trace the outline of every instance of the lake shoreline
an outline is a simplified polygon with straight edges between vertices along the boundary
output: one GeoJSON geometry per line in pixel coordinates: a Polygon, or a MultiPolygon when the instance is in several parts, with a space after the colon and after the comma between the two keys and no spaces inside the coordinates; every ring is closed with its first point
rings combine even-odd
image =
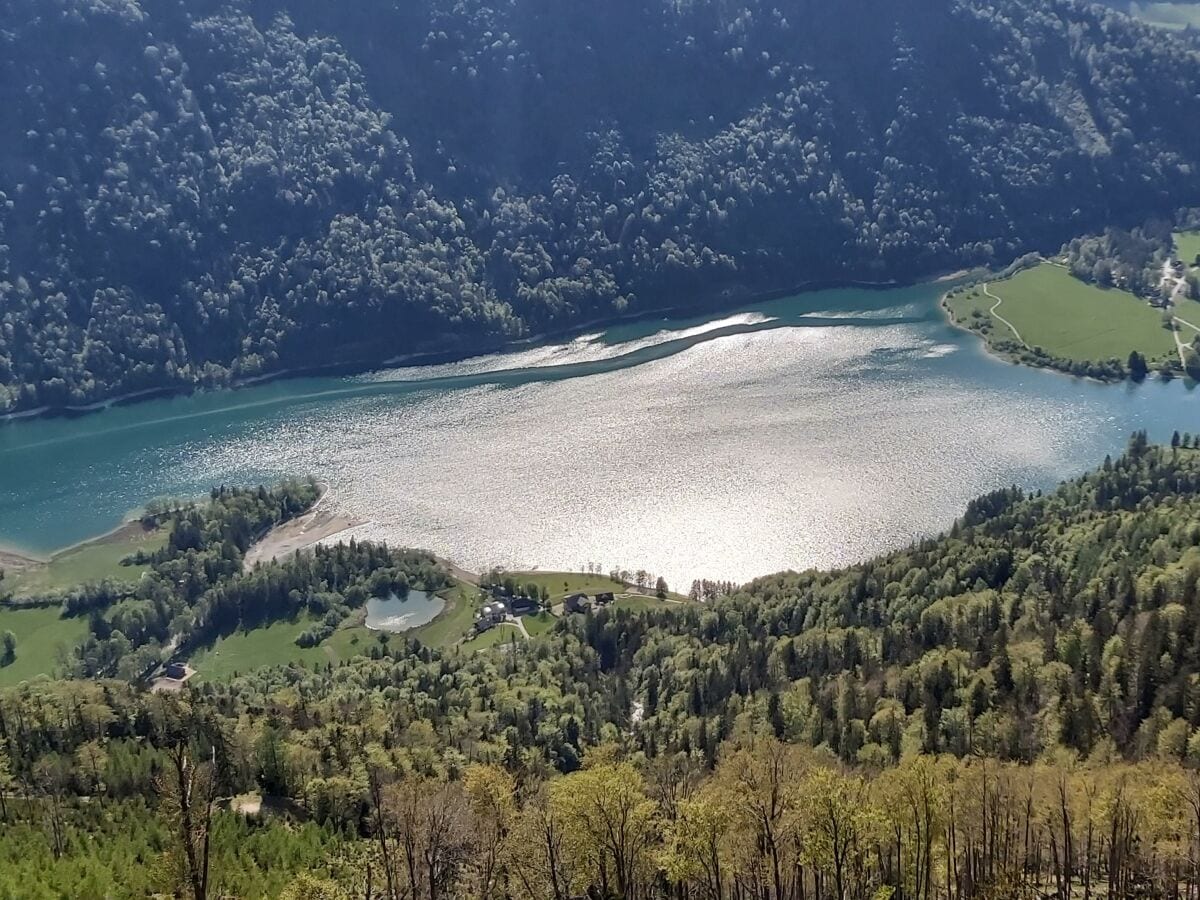
{"type": "Polygon", "coordinates": [[[688,305],[670,304],[615,316],[600,317],[512,340],[491,342],[469,349],[448,349],[421,351],[383,358],[346,359],[327,363],[288,367],[271,372],[231,379],[227,384],[210,387],[196,385],[164,386],[133,391],[81,405],[44,406],[0,414],[0,427],[23,420],[79,418],[111,408],[135,404],[145,400],[191,396],[199,393],[232,391],[292,379],[322,376],[330,377],[360,375],[391,369],[402,369],[461,362],[490,354],[514,352],[554,341],[575,338],[595,328],[642,322],[661,317],[701,317],[751,304],[767,302],[793,296],[832,290],[861,290],[884,291],[920,285],[949,283],[968,276],[979,269],[959,269],[934,274],[922,279],[877,281],[841,280],[813,280],[789,287],[734,296],[720,296],[688,305]]]}
{"type": "Polygon", "coordinates": [[[48,560],[33,557],[16,548],[12,548],[6,545],[0,545],[0,571],[15,572],[48,564],[48,560]]]}
{"type": "Polygon", "coordinates": [[[258,564],[268,564],[342,535],[362,525],[370,523],[365,520],[331,511],[325,506],[331,495],[329,484],[321,482],[318,499],[309,510],[297,518],[275,526],[248,548],[243,561],[243,570],[250,571],[258,564]]]}
{"type": "Polygon", "coordinates": [[[964,330],[950,326],[934,307],[952,283],[889,291],[838,291],[744,307],[728,319],[646,323],[511,357],[476,360],[459,367],[382,374],[381,378],[437,378],[434,387],[327,378],[129,407],[92,420],[31,422],[0,434],[2,540],[47,555],[62,544],[99,535],[152,496],[203,497],[214,484],[266,485],[308,471],[330,484],[334,496],[320,507],[372,522],[326,543],[356,537],[427,549],[476,572],[495,564],[577,570],[588,560],[648,569],[684,586],[696,577],[741,582],[778,569],[857,562],[859,547],[946,527],[961,501],[1008,484],[1045,488],[1122,448],[1132,431],[1148,427],[1159,441],[1194,425],[1200,394],[1152,380],[1137,390],[1037,375],[1032,368],[1002,365],[964,330]],[[874,513],[861,472],[901,464],[906,472],[902,485],[886,486],[885,514],[874,513]],[[911,490],[927,499],[918,510],[901,497],[911,490]],[[755,541],[730,542],[729,534],[755,535],[755,541]],[[514,375],[493,372],[499,365],[518,366],[514,375]]]}
{"type": "MultiPolygon", "coordinates": [[[[956,317],[950,303],[951,291],[946,291],[939,297],[937,305],[945,321],[956,330],[970,335],[981,343],[986,354],[992,358],[1020,368],[1044,371],[1068,378],[1103,385],[1139,385],[1152,380],[1169,383],[1179,378],[1187,378],[1186,373],[1169,369],[1164,371],[1156,368],[1150,370],[1141,378],[1136,378],[1125,368],[1121,376],[1111,376],[1093,371],[1081,374],[1070,370],[1071,361],[1047,355],[1034,355],[1030,358],[996,345],[988,336],[956,317]]],[[[1012,278],[1013,274],[1002,274],[990,282],[999,283],[1012,278]]],[[[1024,349],[1032,352],[1032,348],[1027,345],[1024,349]]]]}
{"type": "Polygon", "coordinates": [[[10,543],[0,542],[0,569],[11,568],[15,569],[45,566],[50,564],[55,558],[75,550],[94,545],[109,543],[119,539],[129,530],[135,527],[145,530],[140,517],[135,514],[126,518],[119,524],[103,532],[54,549],[48,552],[38,552],[10,543]]]}

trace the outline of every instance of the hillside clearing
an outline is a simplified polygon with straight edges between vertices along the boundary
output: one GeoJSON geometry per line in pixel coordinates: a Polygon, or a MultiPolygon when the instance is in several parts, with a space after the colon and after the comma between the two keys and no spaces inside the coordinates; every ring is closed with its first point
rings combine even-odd
{"type": "Polygon", "coordinates": [[[1191,267],[1200,255],[1200,231],[1191,231],[1187,232],[1178,232],[1174,234],[1175,252],[1176,257],[1191,267]]]}
{"type": "Polygon", "coordinates": [[[83,617],[61,618],[60,607],[56,605],[36,608],[0,608],[0,634],[10,630],[17,638],[15,661],[6,666],[0,666],[0,687],[14,685],[41,675],[54,675],[59,668],[60,651],[68,651],[82,640],[86,633],[87,620],[83,617]]]}

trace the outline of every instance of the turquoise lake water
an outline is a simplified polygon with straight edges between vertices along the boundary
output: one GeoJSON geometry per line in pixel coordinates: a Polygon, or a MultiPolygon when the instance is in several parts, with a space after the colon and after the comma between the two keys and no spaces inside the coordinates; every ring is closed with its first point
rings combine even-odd
{"type": "Polygon", "coordinates": [[[936,305],[942,286],[926,285],[888,291],[836,290],[759,303],[711,317],[624,324],[571,340],[452,364],[386,371],[355,377],[302,378],[231,391],[152,401],[73,419],[19,421],[0,426],[0,543],[43,553],[104,531],[153,496],[202,494],[216,483],[257,483],[310,472],[330,483],[334,505],[366,521],[358,535],[432,549],[471,569],[493,565],[579,570],[588,564],[654,571],[684,589],[693,577],[743,580],[779,569],[845,564],[947,527],[972,496],[1008,484],[1048,488],[1120,451],[1135,428],[1167,440],[1173,430],[1200,432],[1200,393],[1184,382],[1105,385],[1011,365],[987,356],[977,339],[950,327],[936,305]]]}

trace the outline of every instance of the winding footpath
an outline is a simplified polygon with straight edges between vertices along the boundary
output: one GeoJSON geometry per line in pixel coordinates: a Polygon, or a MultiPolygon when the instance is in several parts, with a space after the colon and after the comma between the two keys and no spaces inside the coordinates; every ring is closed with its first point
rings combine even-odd
{"type": "MultiPolygon", "coordinates": [[[[1163,262],[1162,279],[1159,287],[1166,287],[1171,291],[1169,304],[1173,307],[1177,307],[1188,298],[1189,286],[1185,277],[1175,276],[1172,260],[1169,258],[1163,262]]],[[[1183,325],[1199,333],[1200,328],[1188,321],[1172,314],[1172,334],[1176,344],[1181,364],[1186,371],[1187,365],[1186,350],[1188,346],[1179,336],[1179,326],[1183,325]]]]}
{"type": "Polygon", "coordinates": [[[986,296],[996,301],[989,310],[990,315],[1007,326],[1021,343],[1027,348],[1030,347],[1013,324],[997,312],[998,309],[1003,302],[1002,298],[990,292],[989,283],[983,283],[983,291],[986,296]]]}
{"type": "Polygon", "coordinates": [[[1195,326],[1190,322],[1176,316],[1172,318],[1175,325],[1172,331],[1180,358],[1181,365],[1187,370],[1187,361],[1185,353],[1188,345],[1179,338],[1179,326],[1184,325],[1200,334],[1200,327],[1195,326]]]}

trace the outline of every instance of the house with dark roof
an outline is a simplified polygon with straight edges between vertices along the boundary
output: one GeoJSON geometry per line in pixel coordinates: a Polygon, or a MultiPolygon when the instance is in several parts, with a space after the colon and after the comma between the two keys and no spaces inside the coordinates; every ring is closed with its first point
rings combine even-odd
{"type": "Polygon", "coordinates": [[[178,661],[172,661],[165,666],[164,675],[167,679],[182,680],[186,678],[188,674],[187,667],[185,663],[178,661]]]}
{"type": "Polygon", "coordinates": [[[525,615],[538,612],[541,608],[539,600],[535,598],[521,596],[512,599],[509,605],[511,611],[513,615],[525,615]]]}
{"type": "Polygon", "coordinates": [[[477,631],[482,632],[506,620],[508,613],[507,607],[502,602],[495,602],[484,605],[480,610],[475,626],[477,631]]]}
{"type": "Polygon", "coordinates": [[[565,613],[577,613],[586,611],[589,605],[588,595],[585,593],[575,593],[564,598],[563,604],[565,613]]]}

